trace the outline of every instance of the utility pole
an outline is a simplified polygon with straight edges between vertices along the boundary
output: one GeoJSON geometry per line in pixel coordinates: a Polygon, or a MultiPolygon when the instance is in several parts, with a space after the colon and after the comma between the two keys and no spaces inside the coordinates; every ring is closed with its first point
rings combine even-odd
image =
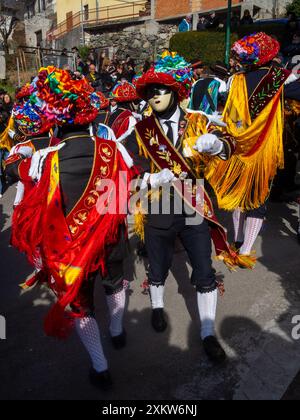
{"type": "Polygon", "coordinates": [[[84,23],[84,14],[83,1],[81,0],[81,25],[82,39],[82,43],[84,47],[85,45],[85,40],[84,23]]]}
{"type": "Polygon", "coordinates": [[[231,37],[231,22],[232,4],[232,0],[228,0],[227,22],[226,25],[226,37],[225,46],[226,44],[225,62],[228,67],[230,59],[231,37]]]}
{"type": "Polygon", "coordinates": [[[96,18],[98,24],[99,18],[99,0],[96,0],[96,18]]]}

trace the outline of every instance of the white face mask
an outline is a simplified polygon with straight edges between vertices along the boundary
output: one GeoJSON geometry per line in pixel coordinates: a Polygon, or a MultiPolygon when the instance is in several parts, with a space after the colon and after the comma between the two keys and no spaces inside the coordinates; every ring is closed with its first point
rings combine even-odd
{"type": "Polygon", "coordinates": [[[156,95],[148,101],[153,110],[158,113],[161,113],[167,110],[169,107],[171,103],[172,99],[172,92],[162,95],[156,95]]]}

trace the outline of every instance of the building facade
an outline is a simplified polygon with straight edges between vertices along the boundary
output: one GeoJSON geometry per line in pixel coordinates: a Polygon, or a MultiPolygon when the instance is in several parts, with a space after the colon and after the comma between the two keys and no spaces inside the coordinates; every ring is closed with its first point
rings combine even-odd
{"type": "Polygon", "coordinates": [[[56,13],[56,8],[57,0],[28,0],[26,4],[24,12],[24,20],[26,41],[26,45],[32,47],[54,47],[52,40],[48,36],[49,31],[55,26],[57,22],[56,13]]]}

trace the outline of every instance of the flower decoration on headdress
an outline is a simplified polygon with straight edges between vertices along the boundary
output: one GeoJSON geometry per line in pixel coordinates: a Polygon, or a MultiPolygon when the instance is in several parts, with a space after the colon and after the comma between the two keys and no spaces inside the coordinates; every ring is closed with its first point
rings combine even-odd
{"type": "Polygon", "coordinates": [[[241,64],[248,66],[260,66],[265,64],[269,62],[276,57],[280,49],[280,45],[277,40],[276,40],[261,31],[260,33],[250,35],[245,37],[238,41],[233,44],[232,51],[237,58],[241,64]]]}
{"type": "Polygon", "coordinates": [[[167,74],[173,77],[175,81],[180,83],[184,85],[188,89],[190,89],[192,84],[193,70],[192,72],[191,66],[183,57],[174,52],[165,51],[158,60],[155,64],[155,72],[167,74]]]}
{"type": "Polygon", "coordinates": [[[41,68],[38,75],[31,83],[24,86],[17,95],[13,111],[16,122],[27,134],[32,135],[48,132],[55,124],[60,126],[69,124],[82,125],[86,125],[95,119],[101,106],[101,100],[94,90],[85,78],[78,79],[72,75],[69,71],[62,70],[51,66],[46,68],[41,68]]]}
{"type": "Polygon", "coordinates": [[[182,57],[175,52],[165,51],[158,59],[154,66],[140,78],[136,81],[138,95],[142,98],[146,100],[146,89],[149,84],[159,84],[168,86],[177,93],[180,101],[184,100],[189,96],[192,84],[193,71],[189,63],[182,57]]]}
{"type": "Polygon", "coordinates": [[[118,82],[114,87],[111,93],[110,94],[110,99],[114,99],[118,102],[129,102],[134,101],[139,98],[136,91],[136,87],[131,83],[127,81],[125,82],[118,82]]]}

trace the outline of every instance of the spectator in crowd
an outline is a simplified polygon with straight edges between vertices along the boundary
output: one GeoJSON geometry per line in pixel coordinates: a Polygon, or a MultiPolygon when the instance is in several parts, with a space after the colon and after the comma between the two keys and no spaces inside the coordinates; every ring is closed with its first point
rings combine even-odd
{"type": "Polygon", "coordinates": [[[116,82],[121,81],[121,79],[124,79],[129,80],[129,75],[124,66],[124,64],[120,64],[117,66],[116,73],[116,82]]]}
{"type": "Polygon", "coordinates": [[[98,59],[97,61],[97,56],[95,50],[96,49],[91,49],[88,55],[88,60],[89,60],[91,64],[95,65],[97,69],[98,59]]]}
{"type": "Polygon", "coordinates": [[[126,58],[125,62],[126,66],[129,66],[133,68],[134,70],[135,66],[135,62],[133,58],[129,55],[127,55],[126,58]]]}
{"type": "Polygon", "coordinates": [[[292,41],[283,51],[283,55],[289,59],[287,60],[289,60],[298,55],[300,55],[300,31],[298,31],[293,34],[292,41]]]}
{"type": "Polygon", "coordinates": [[[7,158],[9,153],[7,150],[8,149],[0,148],[0,200],[3,196],[4,188],[4,162],[7,158]]]}
{"type": "Polygon", "coordinates": [[[197,26],[197,31],[202,32],[200,31],[204,31],[208,28],[207,27],[208,22],[205,16],[199,16],[199,20],[197,26]]]}
{"type": "Polygon", "coordinates": [[[100,75],[96,70],[96,68],[95,64],[90,64],[89,67],[89,72],[86,77],[87,77],[87,79],[90,83],[91,85],[96,91],[101,90],[102,86],[100,75]]]}
{"type": "MultiPolygon", "coordinates": [[[[12,110],[13,104],[12,99],[8,93],[1,89],[0,94],[0,133],[2,134],[5,130],[7,126],[12,110]]],[[[4,169],[3,164],[7,157],[8,157],[8,153],[7,149],[3,148],[0,148],[0,198],[2,198],[4,185],[4,169]]]]}
{"type": "Polygon", "coordinates": [[[1,87],[0,92],[0,104],[3,102],[4,96],[8,93],[3,89],[1,87]]]}
{"type": "Polygon", "coordinates": [[[64,47],[61,53],[61,56],[65,56],[64,57],[68,56],[68,50],[65,48],[64,47]]]}
{"type": "Polygon", "coordinates": [[[191,60],[191,66],[193,70],[193,78],[194,82],[195,82],[201,78],[203,74],[204,65],[202,61],[199,59],[195,59],[191,60]]]}
{"type": "Polygon", "coordinates": [[[13,105],[12,100],[9,94],[5,93],[4,92],[2,100],[1,98],[0,101],[0,135],[6,128],[12,111],[13,105]]]}
{"type": "Polygon", "coordinates": [[[288,21],[286,25],[286,31],[288,39],[288,42],[292,42],[293,37],[296,32],[298,31],[299,27],[299,25],[297,17],[295,13],[290,13],[288,16],[288,21]]]}
{"type": "Polygon", "coordinates": [[[142,72],[145,73],[149,70],[150,70],[151,66],[151,62],[149,60],[145,60],[145,61],[142,72]]]}
{"type": "Polygon", "coordinates": [[[234,32],[236,32],[238,29],[241,23],[240,17],[239,13],[234,13],[232,14],[231,23],[231,30],[234,32]]]}
{"type": "Polygon", "coordinates": [[[77,71],[81,73],[82,75],[86,76],[88,73],[89,69],[87,65],[87,64],[84,63],[80,56],[78,56],[77,59],[77,71]]]}
{"type": "Polygon", "coordinates": [[[249,25],[253,24],[253,19],[251,15],[249,10],[247,8],[244,12],[244,14],[240,22],[242,26],[243,25],[249,25]]]}
{"type": "Polygon", "coordinates": [[[106,56],[106,52],[105,51],[101,51],[99,57],[99,67],[98,69],[100,73],[101,73],[104,67],[104,65],[107,65],[107,61],[108,61],[110,62],[109,58],[106,56]]]}
{"type": "Polygon", "coordinates": [[[215,12],[214,12],[209,16],[208,21],[206,28],[209,29],[217,29],[219,27],[220,23],[220,21],[215,12]]]}
{"type": "Polygon", "coordinates": [[[75,57],[77,57],[81,56],[79,55],[79,51],[77,47],[73,47],[71,51],[73,51],[71,52],[77,56],[75,57]]]}
{"type": "Polygon", "coordinates": [[[192,17],[193,16],[189,15],[181,21],[178,28],[179,32],[187,32],[192,30],[192,17]]]}

